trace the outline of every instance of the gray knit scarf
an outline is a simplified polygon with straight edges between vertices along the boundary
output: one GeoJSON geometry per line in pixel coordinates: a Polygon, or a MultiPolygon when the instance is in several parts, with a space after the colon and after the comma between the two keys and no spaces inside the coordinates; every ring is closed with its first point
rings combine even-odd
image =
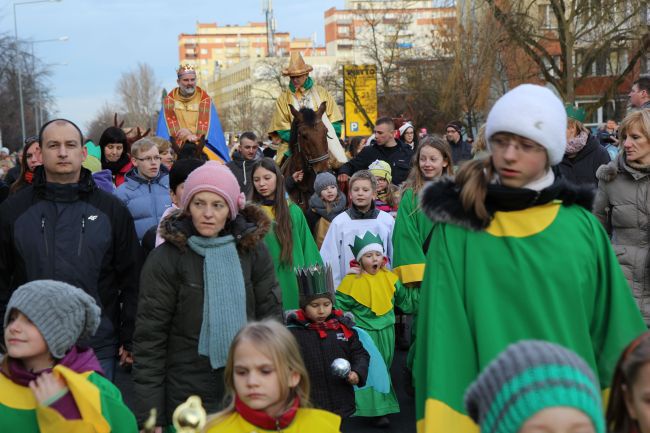
{"type": "Polygon", "coordinates": [[[204,289],[203,318],[199,338],[198,354],[209,357],[212,368],[217,369],[225,366],[229,347],[236,333],[245,325],[247,320],[246,307],[246,291],[242,268],[236,248],[235,240],[231,234],[226,236],[209,238],[197,236],[191,236],[188,240],[188,245],[192,250],[204,258],[204,289]]]}

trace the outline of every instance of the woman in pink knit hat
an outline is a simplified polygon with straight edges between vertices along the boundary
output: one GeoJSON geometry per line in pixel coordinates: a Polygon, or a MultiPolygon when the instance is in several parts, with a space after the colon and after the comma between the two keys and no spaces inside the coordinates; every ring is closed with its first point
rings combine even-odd
{"type": "Polygon", "coordinates": [[[160,233],[166,242],[151,252],[142,270],[139,303],[134,340],[134,373],[136,400],[143,405],[135,411],[140,422],[147,416],[152,406],[158,409],[157,425],[163,429],[171,424],[173,410],[190,395],[199,395],[207,412],[217,412],[223,399],[223,370],[232,338],[247,321],[271,317],[282,318],[281,297],[274,270],[273,262],[263,240],[272,223],[262,209],[254,205],[245,205],[245,199],[234,176],[226,166],[215,162],[208,162],[192,172],[186,179],[179,209],[161,222],[160,233]]]}

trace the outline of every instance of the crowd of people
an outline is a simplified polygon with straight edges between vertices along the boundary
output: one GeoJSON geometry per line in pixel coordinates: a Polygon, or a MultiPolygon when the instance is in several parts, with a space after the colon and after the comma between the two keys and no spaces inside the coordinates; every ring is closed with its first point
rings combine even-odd
{"type": "MultiPolygon", "coordinates": [[[[497,100],[472,145],[467,142],[461,122],[449,121],[443,134],[420,135],[412,123],[397,125],[389,116],[376,119],[372,138],[330,144],[331,170],[316,173],[307,203],[295,203],[287,197],[312,166],[287,174],[279,163],[291,157],[290,147],[264,146],[253,132],[243,132],[232,149],[206,137],[217,133],[209,97],[195,85],[195,71],[183,65],[178,71],[178,86],[164,103],[159,124],[166,134],[130,137],[118,126],[106,128],[98,142],[97,168],[87,164],[94,149],[74,122],[59,118],[43,124],[38,136],[27,139],[0,204],[0,314],[4,327],[0,373],[0,426],[23,432],[133,432],[143,429],[154,408],[153,432],[174,431],[174,410],[190,396],[198,395],[210,418],[204,432],[288,431],[339,432],[350,416],[365,417],[375,428],[389,427],[391,414],[401,411],[392,380],[401,380],[414,391],[418,432],[582,432],[649,433],[650,321],[650,78],[637,79],[629,96],[633,108],[619,125],[612,120],[596,133],[585,126],[584,112],[564,103],[546,87],[522,84],[497,100]],[[118,368],[132,369],[134,404],[128,408],[113,381],[118,368]],[[390,377],[397,340],[408,348],[405,377],[390,377]],[[404,337],[404,315],[413,316],[411,338],[404,337]],[[188,117],[200,126],[185,129],[188,117]]],[[[316,109],[329,95],[309,77],[310,66],[294,56],[285,73],[292,78],[285,100],[306,99],[316,109]]],[[[282,143],[293,139],[285,107],[275,113],[270,139],[282,143]]],[[[340,112],[322,108],[327,131],[341,132],[340,112]]]]}

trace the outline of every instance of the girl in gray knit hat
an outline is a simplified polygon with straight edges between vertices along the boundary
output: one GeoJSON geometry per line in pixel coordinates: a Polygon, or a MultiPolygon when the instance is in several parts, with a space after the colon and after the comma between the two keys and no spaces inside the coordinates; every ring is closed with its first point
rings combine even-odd
{"type": "Polygon", "coordinates": [[[94,299],[82,290],[65,283],[51,280],[40,280],[24,284],[14,291],[9,301],[4,318],[4,341],[6,352],[0,367],[0,427],[12,426],[12,431],[24,433],[94,431],[135,432],[137,428],[134,416],[124,404],[119,391],[111,382],[104,378],[100,365],[92,349],[77,347],[77,340],[92,336],[99,326],[100,310],[94,299]]]}

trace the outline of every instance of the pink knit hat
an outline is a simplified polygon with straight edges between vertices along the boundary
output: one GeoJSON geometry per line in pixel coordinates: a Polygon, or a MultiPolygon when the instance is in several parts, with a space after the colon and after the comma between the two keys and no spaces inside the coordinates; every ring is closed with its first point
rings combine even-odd
{"type": "Polygon", "coordinates": [[[244,208],[245,202],[245,195],[241,193],[239,185],[235,177],[227,166],[215,161],[209,161],[190,173],[184,184],[184,188],[181,199],[181,208],[187,211],[192,197],[197,193],[206,191],[215,193],[224,198],[229,207],[231,219],[235,219],[239,210],[244,208]]]}

